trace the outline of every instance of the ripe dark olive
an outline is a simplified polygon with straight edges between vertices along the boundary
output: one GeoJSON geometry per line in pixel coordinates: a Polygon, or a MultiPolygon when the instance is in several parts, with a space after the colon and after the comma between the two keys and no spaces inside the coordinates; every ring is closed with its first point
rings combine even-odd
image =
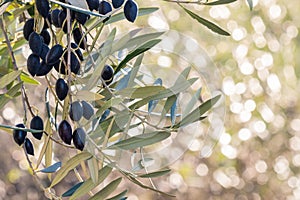
{"type": "Polygon", "coordinates": [[[69,114],[69,115],[71,119],[71,120],[76,121],[78,121],[82,118],[83,114],[83,109],[81,103],[78,101],[76,101],[72,103],[70,107],[69,114]]]}
{"type": "Polygon", "coordinates": [[[72,33],[73,33],[73,38],[76,44],[78,44],[80,48],[85,49],[84,42],[85,44],[87,40],[85,36],[84,39],[82,39],[84,34],[84,32],[82,33],[78,27],[74,29],[72,33]],[[85,39],[85,43],[84,41],[85,39]]]}
{"type": "Polygon", "coordinates": [[[25,147],[27,154],[34,156],[34,150],[33,146],[31,142],[27,137],[25,140],[25,147]]]}
{"type": "Polygon", "coordinates": [[[32,32],[29,37],[29,46],[33,53],[38,54],[36,55],[40,55],[42,50],[43,41],[40,35],[35,32],[32,32]]]}
{"type": "Polygon", "coordinates": [[[105,1],[101,1],[99,5],[99,9],[98,10],[100,14],[104,15],[112,11],[112,7],[110,3],[104,0],[105,1]]]}
{"type": "Polygon", "coordinates": [[[47,18],[44,19],[44,23],[43,30],[47,30],[49,27],[47,22],[45,21],[48,20],[50,24],[52,23],[51,20],[51,14],[49,11],[47,18]]]}
{"type": "Polygon", "coordinates": [[[91,118],[94,114],[94,110],[92,106],[92,105],[85,101],[81,101],[83,112],[83,117],[88,120],[91,119],[91,118]]]}
{"type": "Polygon", "coordinates": [[[133,0],[127,0],[124,7],[124,14],[126,19],[131,22],[134,22],[137,16],[138,12],[138,7],[135,1],[133,0]]]}
{"type": "Polygon", "coordinates": [[[46,75],[52,70],[53,66],[50,66],[45,63],[45,61],[43,61],[42,60],[41,65],[38,71],[37,70],[36,76],[42,76],[46,75]]]}
{"type": "Polygon", "coordinates": [[[88,6],[91,11],[96,10],[98,10],[99,6],[99,0],[87,0],[87,2],[88,6]]]}
{"type": "Polygon", "coordinates": [[[32,18],[28,19],[25,23],[23,28],[23,32],[24,38],[28,41],[30,35],[34,30],[34,20],[35,19],[32,18]]]}
{"type": "Polygon", "coordinates": [[[67,20],[66,22],[67,12],[64,10],[63,10],[59,13],[58,18],[59,27],[63,28],[63,30],[66,34],[67,30],[67,20]]]}
{"type": "Polygon", "coordinates": [[[50,8],[48,0],[37,0],[35,1],[36,7],[39,13],[43,18],[47,18],[49,13],[50,8]]]}
{"type": "Polygon", "coordinates": [[[48,31],[44,29],[45,30],[42,30],[41,34],[39,35],[41,35],[43,39],[45,44],[48,45],[50,44],[51,39],[50,35],[48,31]]]}
{"type": "Polygon", "coordinates": [[[66,75],[67,73],[66,67],[64,63],[64,62],[61,61],[57,63],[54,65],[55,70],[61,74],[66,75]]]}
{"type": "Polygon", "coordinates": [[[86,134],[83,128],[77,128],[73,133],[73,143],[76,148],[82,151],[84,148],[85,144],[86,134]]]}
{"type": "MultiPolygon", "coordinates": [[[[15,142],[20,146],[23,144],[27,135],[27,132],[22,130],[13,130],[13,137],[15,142]]],[[[24,124],[17,124],[16,127],[23,128],[25,128],[24,124]]]]}
{"type": "Polygon", "coordinates": [[[46,44],[43,44],[42,46],[42,50],[39,56],[40,56],[40,57],[44,62],[46,59],[47,53],[48,53],[50,49],[49,48],[46,44]]]}
{"type": "Polygon", "coordinates": [[[41,132],[33,133],[33,135],[36,139],[40,140],[42,138],[44,126],[43,124],[43,120],[40,118],[42,117],[36,116],[34,117],[33,117],[30,123],[30,128],[33,129],[38,130],[42,130],[41,132]]]}
{"type": "Polygon", "coordinates": [[[61,27],[59,21],[59,13],[62,11],[59,9],[54,9],[53,11],[52,9],[51,16],[51,21],[54,26],[58,28],[59,28],[61,27]]]}
{"type": "Polygon", "coordinates": [[[113,81],[114,69],[109,65],[105,65],[101,75],[102,79],[105,81],[106,85],[108,85],[113,81]]]}
{"type": "Polygon", "coordinates": [[[112,4],[115,9],[121,7],[124,2],[124,0],[112,0],[112,4]]]}
{"type": "Polygon", "coordinates": [[[68,93],[69,88],[66,82],[61,78],[59,78],[56,83],[55,90],[56,90],[56,94],[59,100],[61,100],[61,101],[65,99],[68,93]]]}
{"type": "Polygon", "coordinates": [[[58,62],[61,57],[63,53],[63,49],[61,45],[59,44],[57,44],[53,46],[49,51],[46,56],[46,64],[49,65],[54,65],[58,62]]]}
{"type": "MultiPolygon", "coordinates": [[[[70,62],[71,72],[73,72],[74,74],[78,74],[80,69],[80,63],[77,57],[74,52],[71,52],[71,60],[70,58],[71,64],[70,62]]],[[[67,51],[64,55],[64,59],[67,64],[68,58],[68,53],[67,51]]]]}
{"type": "Polygon", "coordinates": [[[75,49],[75,52],[79,59],[82,61],[84,60],[83,55],[80,49],[79,49],[77,44],[75,43],[71,43],[71,47],[74,51],[75,49]]]}
{"type": "Polygon", "coordinates": [[[86,14],[78,12],[77,13],[76,11],[74,16],[78,23],[82,24],[83,26],[89,18],[90,16],[86,14]]]}
{"type": "Polygon", "coordinates": [[[40,61],[40,59],[38,55],[32,54],[28,57],[27,62],[27,68],[29,73],[33,76],[37,75],[36,74],[39,70],[41,66],[40,61]]]}
{"type": "Polygon", "coordinates": [[[69,123],[65,120],[64,120],[59,124],[58,131],[60,137],[65,143],[70,145],[72,140],[72,129],[69,123]]]}

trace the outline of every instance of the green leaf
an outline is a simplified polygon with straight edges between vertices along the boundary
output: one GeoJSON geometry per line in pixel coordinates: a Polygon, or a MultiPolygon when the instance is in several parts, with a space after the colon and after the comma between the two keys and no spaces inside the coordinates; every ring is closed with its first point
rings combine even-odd
{"type": "Polygon", "coordinates": [[[94,158],[89,159],[87,162],[89,170],[90,175],[93,182],[93,183],[97,183],[98,181],[98,174],[99,168],[98,161],[97,159],[93,157],[94,158]]]}
{"type": "Polygon", "coordinates": [[[135,85],[134,82],[135,79],[140,68],[140,66],[142,62],[144,55],[145,54],[142,54],[138,56],[135,62],[131,71],[130,77],[128,83],[127,87],[133,87],[135,85]]]}
{"type": "Polygon", "coordinates": [[[121,198],[125,196],[128,191],[129,190],[124,190],[124,191],[108,199],[105,200],[121,200],[121,198]]]}
{"type": "Polygon", "coordinates": [[[19,83],[15,85],[10,89],[9,90],[6,94],[1,94],[0,97],[0,111],[4,106],[5,104],[9,102],[9,100],[13,99],[14,95],[16,95],[21,89],[23,82],[19,82],[19,83]]]}
{"type": "Polygon", "coordinates": [[[204,114],[210,109],[217,103],[221,96],[222,95],[218,95],[218,96],[212,98],[208,100],[202,104],[190,113],[178,123],[175,126],[177,127],[186,125],[190,123],[192,123],[200,119],[202,116],[204,114]]]}
{"type": "Polygon", "coordinates": [[[150,178],[162,176],[169,173],[170,172],[172,171],[169,169],[165,169],[167,170],[164,170],[153,172],[146,174],[139,175],[139,177],[144,178],[150,178]]]}
{"type": "Polygon", "coordinates": [[[72,187],[64,193],[63,192],[62,197],[68,197],[72,195],[84,182],[80,182],[78,183],[72,187]]]}
{"type": "Polygon", "coordinates": [[[251,0],[247,0],[248,5],[251,11],[253,8],[253,1],[251,0]]]}
{"type": "Polygon", "coordinates": [[[162,86],[144,86],[146,87],[130,88],[126,88],[122,90],[116,92],[116,95],[121,95],[121,96],[135,99],[140,98],[144,98],[155,95],[164,90],[166,89],[162,86]]]}
{"type": "Polygon", "coordinates": [[[90,200],[103,200],[113,192],[114,192],[117,187],[120,183],[122,179],[121,176],[120,178],[116,179],[111,182],[101,190],[92,197],[88,199],[90,200]]]}
{"type": "Polygon", "coordinates": [[[171,105],[170,113],[171,121],[172,125],[174,125],[176,121],[176,117],[177,107],[177,98],[176,98],[172,106],[171,105]]]}
{"type": "Polygon", "coordinates": [[[89,152],[81,152],[73,157],[67,161],[57,173],[50,186],[50,188],[51,188],[60,182],[69,172],[69,171],[73,169],[83,161],[84,161],[88,159],[92,156],[89,152]]]}
{"type": "Polygon", "coordinates": [[[92,179],[90,178],[85,181],[74,193],[70,198],[70,200],[72,200],[77,199],[85,194],[91,190],[104,181],[107,176],[111,173],[112,169],[111,167],[107,166],[104,167],[98,171],[98,181],[97,183],[93,183],[92,179]]]}
{"type": "Polygon", "coordinates": [[[111,146],[110,146],[107,148],[114,149],[119,148],[121,149],[128,150],[146,146],[154,144],[159,142],[167,138],[171,135],[169,132],[163,131],[157,131],[159,132],[154,132],[140,135],[131,137],[129,138],[116,143],[111,146]]]}
{"type": "MultiPolygon", "coordinates": [[[[138,12],[138,16],[141,16],[148,15],[158,10],[160,8],[154,7],[149,7],[147,8],[139,8],[138,12]]],[[[109,24],[114,23],[121,20],[125,19],[124,13],[122,12],[121,12],[117,14],[112,16],[111,17],[105,24],[109,24]]]]}
{"type": "Polygon", "coordinates": [[[17,71],[13,71],[7,74],[0,78],[0,89],[2,89],[15,80],[21,73],[21,71],[19,70],[17,71]]]}
{"type": "Polygon", "coordinates": [[[52,165],[48,167],[41,170],[40,171],[40,172],[47,173],[53,173],[57,171],[61,166],[61,162],[56,162],[58,163],[55,163],[52,165]]]}
{"type": "Polygon", "coordinates": [[[150,33],[142,35],[137,36],[133,38],[126,44],[126,48],[128,48],[138,45],[145,43],[147,41],[153,40],[159,37],[165,33],[166,32],[153,32],[155,33],[150,33]]]}
{"type": "Polygon", "coordinates": [[[115,70],[115,74],[116,73],[127,64],[130,60],[139,55],[147,51],[153,47],[161,41],[161,39],[155,39],[147,42],[138,47],[127,55],[119,64],[115,70]]]}
{"type": "Polygon", "coordinates": [[[236,1],[238,0],[217,0],[219,1],[207,2],[209,3],[204,3],[204,5],[211,5],[209,6],[217,5],[228,4],[236,1]]]}
{"type": "Polygon", "coordinates": [[[222,35],[226,36],[230,36],[230,34],[226,31],[219,27],[213,23],[199,16],[195,13],[191,11],[180,5],[184,10],[187,14],[189,14],[192,18],[197,20],[197,21],[205,26],[214,32],[219,34],[222,35]]]}
{"type": "Polygon", "coordinates": [[[192,97],[186,106],[183,112],[183,118],[190,112],[199,100],[202,89],[203,88],[199,88],[196,92],[192,97]]]}
{"type": "Polygon", "coordinates": [[[176,95],[171,95],[173,96],[168,97],[166,101],[163,109],[161,113],[161,120],[163,119],[170,110],[172,106],[176,100],[177,99],[176,95]]]}
{"type": "Polygon", "coordinates": [[[22,81],[27,84],[38,85],[40,85],[40,82],[31,77],[26,74],[22,73],[20,76],[21,81],[22,81]]]}

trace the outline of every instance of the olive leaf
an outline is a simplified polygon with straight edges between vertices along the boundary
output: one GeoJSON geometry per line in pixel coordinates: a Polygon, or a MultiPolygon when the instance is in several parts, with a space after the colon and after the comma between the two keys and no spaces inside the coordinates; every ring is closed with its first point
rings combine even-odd
{"type": "Polygon", "coordinates": [[[251,0],[247,0],[248,5],[251,11],[253,8],[253,1],[251,0]]]}
{"type": "Polygon", "coordinates": [[[228,4],[234,2],[238,0],[219,0],[217,1],[210,2],[206,3],[203,3],[203,5],[212,5],[210,6],[217,5],[228,4]]]}
{"type": "Polygon", "coordinates": [[[78,183],[62,194],[62,197],[68,197],[72,195],[84,182],[80,182],[78,183]]]}
{"type": "Polygon", "coordinates": [[[13,71],[5,75],[0,78],[0,89],[2,89],[15,80],[21,73],[21,71],[19,70],[17,71],[13,71]]]}
{"type": "Polygon", "coordinates": [[[166,170],[157,171],[145,174],[140,175],[137,177],[146,178],[152,178],[162,176],[167,174],[171,172],[171,170],[169,169],[164,169],[166,170]]]}
{"type": "Polygon", "coordinates": [[[40,172],[47,173],[52,173],[57,171],[61,166],[61,162],[56,162],[58,163],[53,163],[55,164],[51,165],[48,167],[41,170],[40,171],[40,172]]]}
{"type": "Polygon", "coordinates": [[[122,179],[121,177],[116,179],[111,182],[101,190],[92,197],[88,199],[90,200],[103,200],[113,192],[114,192],[114,191],[120,183],[122,179]]]}

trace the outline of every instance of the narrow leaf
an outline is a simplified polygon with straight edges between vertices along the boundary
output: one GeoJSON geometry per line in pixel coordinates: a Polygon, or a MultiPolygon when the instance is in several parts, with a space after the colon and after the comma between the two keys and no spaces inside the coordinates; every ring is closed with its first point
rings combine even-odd
{"type": "Polygon", "coordinates": [[[183,118],[190,112],[199,100],[200,95],[202,90],[202,88],[199,88],[196,92],[192,97],[186,106],[183,112],[183,118]]]}
{"type": "Polygon", "coordinates": [[[150,178],[162,176],[169,173],[170,172],[172,171],[169,169],[165,169],[167,170],[164,170],[153,172],[146,174],[139,175],[139,177],[144,178],[150,178]]]}
{"type": "Polygon", "coordinates": [[[68,160],[57,173],[50,186],[50,188],[54,186],[60,182],[69,172],[69,171],[73,169],[78,165],[80,164],[80,162],[84,161],[91,157],[92,155],[88,152],[84,152],[80,153],[68,160]]]}
{"type": "Polygon", "coordinates": [[[202,104],[190,113],[177,124],[177,126],[183,126],[187,124],[192,123],[200,119],[202,116],[204,114],[210,109],[217,103],[221,96],[222,95],[218,95],[218,96],[212,98],[208,100],[202,104]]]}
{"type": "Polygon", "coordinates": [[[41,170],[40,171],[40,172],[47,173],[53,173],[57,171],[61,166],[61,162],[56,162],[58,163],[55,163],[52,165],[48,167],[41,170]]]}
{"type": "Polygon", "coordinates": [[[144,54],[142,54],[138,56],[131,71],[130,77],[128,81],[127,87],[132,87],[136,84],[134,82],[138,72],[140,68],[140,66],[142,62],[144,54]]]}
{"type": "Polygon", "coordinates": [[[21,71],[19,70],[17,71],[13,71],[7,74],[0,78],[0,89],[1,89],[5,87],[16,79],[21,73],[21,71]]]}
{"type": "Polygon", "coordinates": [[[0,111],[4,106],[4,105],[10,101],[14,96],[15,95],[19,92],[22,86],[23,82],[19,82],[19,83],[15,85],[10,89],[8,90],[6,94],[4,94],[0,95],[0,111]]]}
{"type": "Polygon", "coordinates": [[[160,131],[162,132],[154,132],[141,135],[135,136],[129,138],[116,143],[114,145],[107,147],[113,149],[118,148],[126,150],[134,149],[154,144],[159,142],[162,141],[167,138],[171,135],[170,133],[165,131],[160,131]]]}
{"type": "Polygon", "coordinates": [[[130,60],[139,55],[147,51],[153,47],[161,41],[161,39],[155,39],[147,42],[138,47],[133,51],[128,54],[119,64],[115,70],[115,74],[116,73],[127,64],[130,60]]]}
{"type": "Polygon", "coordinates": [[[124,190],[124,191],[108,199],[105,200],[120,200],[125,196],[128,191],[129,190],[124,190]]]}
{"type": "Polygon", "coordinates": [[[20,75],[21,82],[22,81],[27,84],[38,85],[40,85],[40,82],[29,76],[23,73],[20,75]]]}
{"type": "MultiPolygon", "coordinates": [[[[155,108],[159,101],[157,100],[150,100],[148,104],[148,113],[150,114],[155,108]]],[[[162,80],[163,79],[159,78],[155,80],[154,83],[155,87],[156,85],[158,86],[162,86],[162,80]]]]}
{"type": "Polygon", "coordinates": [[[166,115],[170,110],[172,106],[173,106],[176,101],[177,98],[176,95],[171,95],[173,96],[168,97],[166,101],[163,109],[161,113],[161,121],[165,116],[166,118],[166,115]]]}
{"type": "Polygon", "coordinates": [[[78,183],[72,187],[64,193],[63,192],[62,197],[68,197],[72,195],[84,182],[80,182],[78,183]]]}
{"type": "Polygon", "coordinates": [[[75,98],[76,99],[84,101],[95,101],[103,98],[105,97],[99,94],[100,93],[96,93],[86,90],[80,90],[76,93],[75,98]]]}
{"type": "Polygon", "coordinates": [[[111,182],[101,190],[92,197],[88,199],[91,200],[103,200],[113,192],[114,192],[114,191],[120,183],[122,179],[123,178],[118,178],[111,182]]]}
{"type": "Polygon", "coordinates": [[[90,178],[85,181],[74,193],[70,198],[70,200],[78,199],[79,198],[91,190],[104,181],[107,176],[111,173],[112,169],[112,168],[108,166],[106,166],[101,169],[101,170],[98,171],[98,181],[97,183],[93,183],[92,179],[90,178]]]}
{"type": "Polygon", "coordinates": [[[144,86],[146,87],[132,88],[126,88],[120,91],[118,91],[117,90],[116,95],[120,95],[124,97],[135,98],[133,99],[140,98],[145,98],[149,96],[155,95],[159,93],[164,90],[165,90],[165,88],[161,86],[144,86]]]}
{"type": "Polygon", "coordinates": [[[209,3],[204,3],[204,5],[211,5],[209,6],[217,5],[228,4],[236,1],[238,0],[217,0],[219,1],[207,2],[209,3]]]}
{"type": "Polygon", "coordinates": [[[177,97],[171,107],[170,111],[171,121],[172,125],[174,125],[176,121],[176,117],[177,105],[177,97]]]}
{"type": "Polygon", "coordinates": [[[94,158],[89,159],[87,162],[88,166],[91,179],[92,179],[93,183],[97,183],[98,181],[98,174],[99,168],[97,159],[93,157],[94,158]]]}
{"type": "Polygon", "coordinates": [[[219,27],[213,23],[199,16],[195,13],[189,10],[182,6],[181,6],[187,14],[189,14],[192,18],[197,20],[197,21],[205,26],[214,32],[219,34],[222,35],[226,36],[230,36],[230,34],[226,31],[219,27]]]}

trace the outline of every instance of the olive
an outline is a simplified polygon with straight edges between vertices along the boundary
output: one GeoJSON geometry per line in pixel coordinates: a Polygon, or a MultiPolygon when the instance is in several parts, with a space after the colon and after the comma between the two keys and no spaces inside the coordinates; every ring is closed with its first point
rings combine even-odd
{"type": "Polygon", "coordinates": [[[46,56],[46,64],[49,65],[54,65],[58,62],[61,57],[63,53],[63,49],[61,45],[59,44],[57,44],[53,46],[48,52],[46,56]]]}
{"type": "MultiPolygon", "coordinates": [[[[80,63],[77,57],[74,52],[71,52],[70,56],[71,55],[70,63],[71,71],[72,72],[75,74],[78,74],[80,69],[80,63]]],[[[68,52],[65,52],[64,57],[65,63],[67,63],[68,59],[68,54],[69,56],[68,52]]]]}
{"type": "Polygon", "coordinates": [[[46,21],[47,19],[50,24],[52,23],[51,20],[51,14],[49,11],[47,18],[44,19],[44,23],[43,30],[47,30],[49,27],[47,22],[46,21]]]}
{"type": "Polygon", "coordinates": [[[39,13],[43,18],[47,18],[49,13],[50,8],[48,0],[37,0],[35,1],[36,7],[39,13]]]}
{"type": "Polygon", "coordinates": [[[112,0],[112,4],[115,9],[121,7],[124,2],[124,0],[112,0]]]}
{"type": "Polygon", "coordinates": [[[137,16],[138,12],[138,7],[135,1],[133,0],[127,0],[124,7],[124,14],[126,19],[131,22],[134,22],[137,16]]]}
{"type": "Polygon", "coordinates": [[[63,10],[59,13],[58,18],[59,27],[63,28],[63,31],[66,32],[67,32],[67,23],[66,19],[67,15],[66,11],[63,10]]]}
{"type": "Polygon", "coordinates": [[[74,16],[78,23],[84,25],[89,18],[90,16],[86,14],[78,12],[77,13],[76,11],[74,16]]]}
{"type": "Polygon", "coordinates": [[[25,140],[25,147],[27,154],[29,154],[33,156],[34,156],[34,150],[33,146],[31,142],[27,137],[25,140]]]}
{"type": "Polygon", "coordinates": [[[101,75],[102,79],[105,81],[106,85],[108,85],[113,81],[114,69],[109,65],[105,65],[101,75]]]}
{"type": "Polygon", "coordinates": [[[83,128],[76,128],[78,129],[74,130],[73,135],[73,143],[75,147],[81,151],[84,149],[85,144],[86,134],[83,128]]]}
{"type": "Polygon", "coordinates": [[[65,99],[68,93],[69,89],[69,88],[66,82],[61,78],[60,77],[57,81],[55,86],[56,94],[59,100],[61,100],[61,101],[65,99]]]}
{"type": "Polygon", "coordinates": [[[30,128],[33,129],[38,130],[42,130],[39,132],[33,133],[33,135],[36,139],[40,140],[42,138],[43,132],[44,127],[42,118],[38,116],[34,116],[36,117],[33,117],[30,123],[30,128]]]}
{"type": "Polygon", "coordinates": [[[81,32],[81,31],[78,27],[74,29],[72,33],[73,33],[73,38],[76,44],[78,44],[80,48],[85,49],[85,47],[84,42],[85,44],[87,40],[87,39],[85,36],[84,39],[82,39],[84,34],[84,32],[81,32]],[[84,41],[85,39],[85,42],[84,41]]]}
{"type": "Polygon", "coordinates": [[[38,54],[36,55],[40,55],[42,50],[43,41],[40,35],[35,32],[32,32],[29,37],[29,46],[33,53],[38,54]]]}
{"type": "Polygon", "coordinates": [[[45,63],[45,61],[42,61],[39,69],[36,74],[36,76],[42,76],[46,75],[52,70],[53,66],[50,66],[45,63]]]}
{"type": "Polygon", "coordinates": [[[83,112],[83,117],[88,120],[91,119],[91,118],[94,114],[94,110],[92,106],[88,102],[84,101],[81,101],[83,112]]]}
{"type": "Polygon", "coordinates": [[[59,28],[61,27],[59,21],[59,13],[62,11],[59,9],[54,9],[53,11],[52,9],[51,16],[51,21],[54,26],[58,28],[59,28]]]}
{"type": "Polygon", "coordinates": [[[41,35],[43,39],[45,44],[48,45],[50,44],[51,38],[49,32],[45,29],[43,30],[42,31],[40,34],[41,35]]]}
{"type": "MultiPolygon", "coordinates": [[[[13,137],[15,142],[20,146],[23,144],[27,135],[27,132],[22,130],[13,130],[13,137]]],[[[16,127],[23,128],[25,128],[24,124],[17,124],[16,127]]]]}
{"type": "Polygon", "coordinates": [[[79,49],[77,44],[75,43],[71,43],[71,47],[74,51],[75,49],[75,52],[79,59],[82,61],[84,60],[83,55],[80,49],[79,49]]]}
{"type": "Polygon", "coordinates": [[[91,11],[96,10],[98,10],[99,6],[99,0],[87,0],[87,2],[88,6],[91,11]]]}
{"type": "Polygon", "coordinates": [[[59,124],[58,131],[60,137],[65,143],[70,145],[72,140],[72,129],[69,123],[65,120],[64,120],[59,124]]]}
{"type": "Polygon", "coordinates": [[[40,61],[40,59],[38,55],[32,54],[28,57],[27,62],[27,68],[29,73],[33,76],[37,75],[36,74],[39,70],[41,66],[40,61]]]}
{"type": "Polygon", "coordinates": [[[66,67],[64,63],[65,62],[60,61],[58,62],[54,65],[55,70],[61,74],[66,75],[67,73],[66,67]]]}
{"type": "Polygon", "coordinates": [[[101,1],[99,5],[99,9],[98,10],[100,14],[104,15],[112,11],[112,7],[110,3],[104,0],[105,1],[101,1]]]}
{"type": "Polygon", "coordinates": [[[23,28],[23,32],[24,38],[28,41],[30,35],[34,30],[34,20],[35,19],[32,18],[28,19],[25,23],[23,28]]]}
{"type": "Polygon", "coordinates": [[[69,114],[69,115],[71,119],[71,120],[76,121],[78,121],[82,118],[83,114],[83,109],[81,103],[78,101],[76,101],[72,103],[70,107],[69,114]]]}
{"type": "Polygon", "coordinates": [[[44,62],[46,59],[47,53],[48,53],[50,49],[49,48],[46,44],[42,44],[42,50],[39,56],[44,62]]]}

